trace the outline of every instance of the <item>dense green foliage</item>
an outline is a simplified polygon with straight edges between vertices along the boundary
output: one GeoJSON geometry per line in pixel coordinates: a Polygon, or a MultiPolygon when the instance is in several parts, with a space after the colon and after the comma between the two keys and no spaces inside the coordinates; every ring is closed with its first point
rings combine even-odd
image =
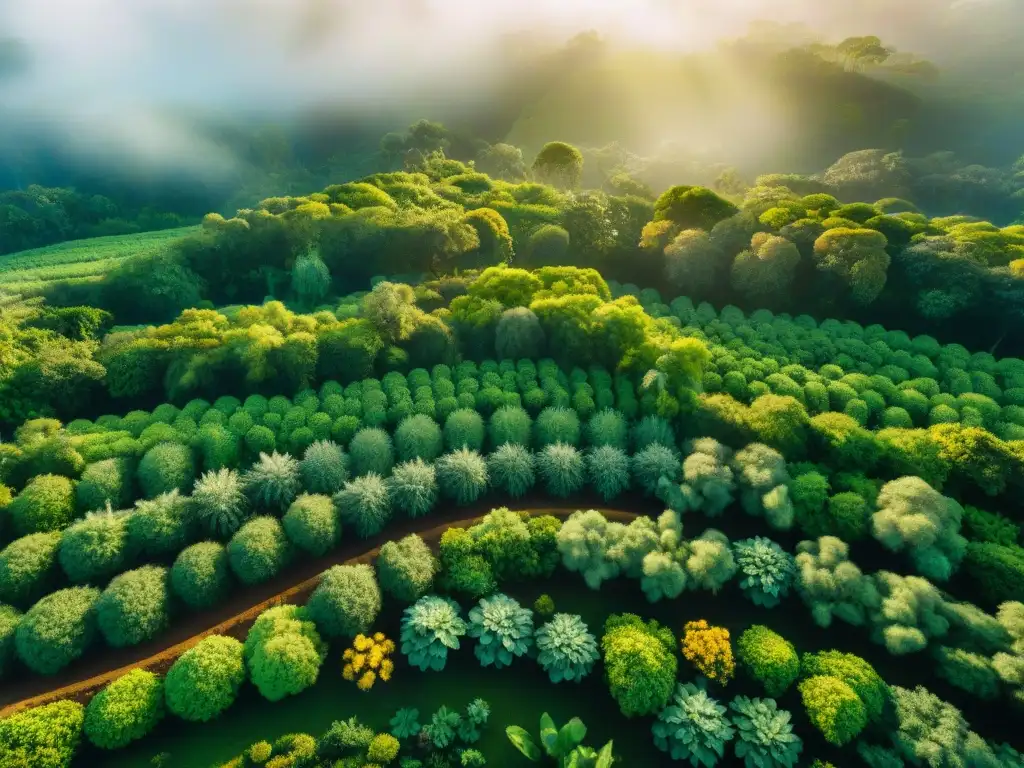
{"type": "Polygon", "coordinates": [[[143,737],[153,729],[162,718],[165,710],[162,681],[150,672],[136,669],[113,681],[91,699],[85,711],[84,732],[89,741],[99,747],[107,749],[118,749],[143,737]]]}
{"type": "Polygon", "coordinates": [[[318,556],[325,553],[336,545],[340,536],[340,528],[333,502],[328,496],[319,495],[301,494],[291,505],[282,520],[284,531],[288,539],[299,549],[313,556],[318,556]]]}
{"type": "Polygon", "coordinates": [[[438,567],[436,559],[422,539],[417,534],[412,534],[400,540],[388,542],[382,545],[376,563],[381,589],[395,598],[404,602],[413,602],[424,596],[433,584],[438,567]]]}
{"type": "Polygon", "coordinates": [[[326,646],[322,641],[308,609],[292,605],[282,605],[265,611],[258,616],[249,631],[244,646],[244,653],[251,680],[262,695],[270,701],[277,701],[287,696],[296,694],[315,683],[326,653],[326,646]]]}
{"type": "Polygon", "coordinates": [[[228,554],[224,546],[215,542],[208,541],[194,544],[182,550],[173,565],[170,576],[172,589],[175,595],[192,609],[201,609],[211,607],[226,596],[230,586],[231,574],[228,554]]]}
{"type": "Polygon", "coordinates": [[[205,638],[182,655],[171,667],[165,680],[166,703],[169,711],[177,716],[189,721],[207,721],[213,719],[233,703],[246,676],[242,644],[233,638],[214,635],[205,638]]]}
{"type": "MultiPolygon", "coordinates": [[[[594,590],[618,576],[636,581],[648,602],[679,599],[687,590],[727,591],[769,609],[796,593],[820,628],[861,631],[880,654],[921,654],[959,694],[1016,707],[1024,693],[1019,603],[1024,596],[1024,550],[1018,544],[1024,486],[1024,362],[995,352],[1019,353],[1024,279],[1024,229],[949,213],[941,186],[971,187],[988,202],[1011,200],[1021,173],[873,150],[848,154],[820,175],[768,175],[748,185],[732,170],[698,184],[648,183],[626,171],[639,160],[612,146],[596,151],[549,141],[528,168],[516,148],[481,147],[478,169],[444,155],[453,138],[443,127],[426,123],[381,143],[381,158],[404,158],[405,168],[299,197],[270,198],[229,218],[209,213],[200,229],[160,250],[83,267],[86,283],[42,290],[49,302],[0,295],[0,422],[18,428],[0,450],[0,601],[0,661],[0,674],[18,665],[54,675],[101,638],[112,648],[143,643],[170,623],[175,601],[196,611],[279,574],[297,557],[326,556],[344,536],[376,537],[396,518],[473,504],[491,493],[613,499],[627,492],[663,503],[664,514],[621,524],[585,507],[564,522],[497,509],[475,526],[444,531],[437,555],[415,534],[383,545],[374,565],[338,565],[326,572],[305,607],[281,606],[259,616],[243,648],[230,638],[208,637],[176,661],[165,682],[140,670],[100,691],[84,714],[84,733],[99,748],[118,748],[150,731],[166,708],[187,720],[211,720],[233,702],[246,676],[272,702],[315,684],[330,639],[372,631],[385,594],[403,603],[400,650],[418,670],[441,671],[466,636],[482,666],[520,665],[533,656],[553,682],[578,681],[596,666],[599,645],[582,620],[538,599],[549,621],[535,629],[533,612],[502,592],[503,583],[550,577],[559,563],[594,590]],[[739,542],[717,529],[682,533],[687,512],[743,529],[739,542]],[[468,613],[433,588],[474,602],[468,613]],[[897,321],[908,332],[888,330],[874,320],[897,321]],[[781,543],[749,532],[768,526],[781,543]],[[114,321],[163,324],[111,328],[114,321]]],[[[810,723],[835,747],[890,731],[892,745],[864,744],[870,762],[989,765],[990,750],[951,705],[923,690],[890,689],[866,659],[836,650],[804,653],[767,627],[754,624],[736,642],[740,667],[771,696],[801,696],[810,723]]],[[[745,766],[795,766],[803,746],[775,701],[738,697],[728,708],[694,685],[677,681],[677,639],[657,622],[627,614],[609,616],[599,643],[607,686],[626,717],[655,716],[655,744],[675,759],[708,766],[725,759],[729,740],[745,766]]],[[[332,731],[323,755],[311,737],[291,735],[238,761],[282,768],[315,759],[362,766],[394,761],[400,742],[350,725],[332,731]]],[[[60,724],[44,737],[22,722],[8,741],[16,757],[66,765],[74,748],[60,724]]],[[[69,196],[31,190],[0,209],[0,230],[30,241],[27,222],[69,196]]],[[[422,732],[435,747],[476,740],[478,723],[442,707],[422,732]]],[[[57,250],[15,256],[0,274],[33,268],[32,282],[53,282],[78,259],[57,250]]],[[[836,47],[848,60],[893,54],[874,37],[836,47]]],[[[36,228],[42,243],[73,235],[76,227],[48,222],[36,228]]]]}
{"type": "Polygon", "coordinates": [[[324,572],[307,605],[310,617],[321,631],[329,636],[350,638],[369,630],[381,609],[381,593],[373,569],[366,564],[334,566],[324,572]]]}
{"type": "Polygon", "coordinates": [[[656,713],[669,702],[675,681],[677,665],[675,639],[670,631],[653,621],[647,622],[632,614],[611,617],[607,620],[601,644],[609,686],[624,715],[631,717],[656,713]]]}
{"type": "Polygon", "coordinates": [[[24,664],[37,673],[47,675],[55,674],[83,654],[95,640],[97,635],[96,604],[100,596],[100,591],[90,587],[74,587],[56,591],[36,602],[19,622],[15,635],[15,645],[18,657],[24,664]]]}
{"type": "Polygon", "coordinates": [[[21,766],[31,766],[35,768],[69,768],[80,741],[84,716],[83,707],[76,702],[64,700],[22,711],[0,721],[0,760],[14,768],[21,766]]]}
{"type": "Polygon", "coordinates": [[[756,625],[744,631],[737,642],[737,658],[743,666],[764,688],[769,697],[780,697],[796,680],[800,673],[800,661],[793,645],[783,637],[764,626],[756,625]]]}
{"type": "Polygon", "coordinates": [[[243,525],[229,543],[227,549],[228,560],[232,571],[242,583],[252,585],[268,580],[278,573],[293,557],[293,546],[286,536],[282,524],[278,519],[268,516],[260,516],[252,519],[243,525]]]}

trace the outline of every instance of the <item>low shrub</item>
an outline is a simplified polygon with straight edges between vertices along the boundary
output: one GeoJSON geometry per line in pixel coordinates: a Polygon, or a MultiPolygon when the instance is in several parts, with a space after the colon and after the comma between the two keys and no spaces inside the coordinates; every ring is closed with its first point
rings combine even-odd
{"type": "Polygon", "coordinates": [[[175,490],[148,500],[140,500],[128,519],[128,547],[131,555],[140,558],[164,558],[178,553],[192,541],[197,532],[197,527],[192,500],[175,490]]]}
{"type": "Polygon", "coordinates": [[[367,427],[358,431],[349,442],[348,449],[352,471],[354,475],[359,476],[372,473],[386,477],[390,472],[395,460],[394,449],[390,435],[382,429],[375,427],[367,427]]]}
{"type": "Polygon", "coordinates": [[[73,583],[101,583],[122,569],[126,559],[127,537],[127,514],[107,511],[92,514],[70,526],[63,533],[58,556],[61,567],[73,583]]]}
{"type": "Polygon", "coordinates": [[[226,539],[234,535],[251,516],[250,504],[246,494],[246,486],[241,476],[233,470],[224,468],[203,474],[195,484],[191,500],[191,509],[195,522],[208,534],[219,538],[226,539]]]}
{"type": "Polygon", "coordinates": [[[445,422],[443,430],[444,443],[447,451],[451,452],[466,449],[473,451],[483,450],[485,437],[485,426],[482,418],[477,411],[466,408],[461,408],[450,413],[445,422]]]}
{"type": "Polygon", "coordinates": [[[12,542],[0,552],[0,602],[25,608],[49,592],[57,577],[58,552],[62,533],[55,531],[44,533],[30,534],[12,542]]]}
{"type": "Polygon", "coordinates": [[[149,734],[165,714],[163,681],[152,673],[141,669],[134,669],[110,683],[93,697],[85,709],[84,732],[89,741],[99,748],[112,750],[119,749],[149,734]]]}
{"type": "Polygon", "coordinates": [[[417,534],[411,534],[398,541],[389,541],[382,545],[376,563],[381,588],[387,593],[399,600],[406,602],[416,601],[430,590],[439,566],[429,548],[417,534]]]}
{"type": "Polygon", "coordinates": [[[537,471],[548,493],[559,498],[567,498],[580,490],[585,482],[585,469],[583,456],[574,446],[563,443],[552,443],[544,447],[536,456],[537,471]]]}
{"type": "Polygon", "coordinates": [[[158,444],[146,452],[138,465],[137,476],[144,498],[152,498],[176,489],[182,493],[186,493],[192,488],[196,475],[196,469],[193,453],[187,446],[176,443],[167,442],[158,444]]]}
{"type": "Polygon", "coordinates": [[[155,636],[168,625],[170,612],[167,569],[159,566],[145,566],[116,576],[102,593],[95,606],[97,624],[107,643],[114,648],[136,645],[155,636]]]}
{"type": "Polygon", "coordinates": [[[430,512],[436,503],[438,495],[438,488],[436,472],[433,466],[418,458],[398,465],[394,468],[390,477],[385,481],[393,508],[404,511],[411,517],[420,517],[430,512]]]}
{"type": "Polygon", "coordinates": [[[212,635],[205,638],[175,661],[168,672],[165,681],[165,698],[168,710],[173,714],[185,720],[204,722],[214,719],[233,704],[246,677],[242,643],[227,636],[212,635]]]}
{"type": "Polygon", "coordinates": [[[512,498],[519,498],[526,494],[534,485],[536,478],[534,455],[522,445],[517,443],[504,443],[486,457],[487,470],[492,486],[512,498]]]}
{"type": "Polygon", "coordinates": [[[276,575],[291,559],[293,555],[292,546],[285,534],[281,521],[276,518],[268,516],[260,516],[252,519],[245,523],[233,537],[227,546],[227,553],[231,570],[243,584],[252,585],[264,582],[276,575]]]}
{"type": "Polygon", "coordinates": [[[325,440],[320,440],[310,445],[306,450],[300,463],[300,473],[303,486],[308,493],[330,495],[338,492],[349,478],[349,459],[341,447],[335,443],[325,440]]]}
{"type": "Polygon", "coordinates": [[[290,542],[298,549],[313,556],[320,556],[335,547],[340,537],[341,529],[337,514],[330,496],[302,494],[292,504],[282,520],[283,528],[290,542]]]}
{"type": "Polygon", "coordinates": [[[283,605],[263,611],[251,627],[244,645],[244,653],[252,681],[263,697],[271,701],[278,701],[287,696],[297,694],[315,684],[326,653],[326,646],[322,641],[314,623],[308,619],[308,609],[292,605],[283,605]]]}
{"type": "Polygon", "coordinates": [[[0,764],[12,768],[69,768],[76,754],[81,738],[84,716],[82,704],[69,700],[63,700],[49,704],[24,710],[0,720],[0,764]]]}
{"type": "Polygon", "coordinates": [[[853,689],[844,681],[835,677],[819,675],[804,679],[798,687],[810,721],[823,735],[827,741],[838,746],[846,744],[853,740],[864,728],[868,719],[865,705],[853,689]]]}
{"type": "Polygon", "coordinates": [[[22,616],[21,612],[10,606],[0,604],[0,680],[8,672],[15,657],[15,647],[14,638],[16,630],[22,616]]]}
{"type": "Polygon", "coordinates": [[[100,590],[89,587],[72,587],[51,593],[32,606],[19,623],[15,635],[15,645],[18,657],[30,669],[38,674],[49,675],[55,674],[79,657],[94,643],[97,633],[95,605],[100,596],[100,590]]]}
{"type": "Polygon", "coordinates": [[[21,492],[7,505],[6,514],[10,517],[15,533],[20,536],[36,533],[63,530],[73,521],[75,512],[75,495],[74,484],[70,479],[56,475],[38,475],[30,480],[21,492]]]}
{"type": "Polygon", "coordinates": [[[879,720],[882,716],[886,703],[889,699],[889,688],[870,664],[859,656],[834,650],[815,653],[805,653],[801,660],[802,674],[806,676],[826,676],[839,679],[851,687],[863,703],[867,717],[871,720],[879,720]]]}
{"type": "Polygon", "coordinates": [[[742,667],[763,686],[766,693],[771,697],[781,696],[798,679],[800,672],[800,662],[794,646],[780,635],[762,625],[754,625],[743,632],[737,643],[737,657],[742,667]]]}
{"type": "Polygon", "coordinates": [[[486,462],[481,455],[474,450],[463,448],[441,456],[435,465],[439,486],[442,493],[460,505],[466,505],[475,501],[487,491],[489,479],[486,462]]]}
{"type": "Polygon", "coordinates": [[[307,603],[310,618],[314,621],[321,632],[330,637],[340,637],[351,638],[370,629],[381,609],[381,592],[372,568],[365,564],[333,566],[324,572],[318,585],[307,603]]]}
{"type": "Polygon", "coordinates": [[[289,507],[301,490],[300,463],[288,454],[275,452],[271,454],[260,454],[259,459],[241,478],[246,493],[253,505],[260,509],[279,514],[289,507]]]}
{"type": "Polygon", "coordinates": [[[652,620],[646,623],[637,616],[630,614],[609,616],[601,643],[609,689],[624,715],[630,717],[654,714],[666,706],[672,694],[677,674],[677,660],[675,654],[675,639],[670,632],[652,620]]]}
{"type": "Polygon", "coordinates": [[[177,597],[189,607],[198,610],[209,608],[227,597],[231,584],[231,572],[226,548],[218,542],[207,541],[194,544],[182,550],[172,566],[170,577],[171,589],[177,597]]]}
{"type": "Polygon", "coordinates": [[[443,452],[443,438],[441,429],[433,419],[423,414],[415,414],[402,420],[395,430],[394,438],[398,461],[410,461],[418,458],[430,463],[443,452]]]}
{"type": "Polygon", "coordinates": [[[103,510],[108,503],[117,510],[130,503],[131,487],[130,469],[126,460],[111,458],[87,465],[80,478],[75,489],[78,509],[84,512],[103,510]]]}
{"type": "Polygon", "coordinates": [[[342,490],[332,498],[343,523],[353,527],[359,537],[366,538],[380,532],[391,518],[393,507],[387,482],[380,475],[371,472],[347,482],[342,490]]]}

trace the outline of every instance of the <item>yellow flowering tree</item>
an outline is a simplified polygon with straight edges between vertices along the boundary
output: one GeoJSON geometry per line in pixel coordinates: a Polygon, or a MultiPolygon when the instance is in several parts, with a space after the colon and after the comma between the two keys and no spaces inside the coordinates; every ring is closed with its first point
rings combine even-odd
{"type": "Polygon", "coordinates": [[[710,627],[706,620],[687,622],[684,628],[684,636],[682,640],[682,651],[685,658],[696,666],[703,675],[724,685],[732,679],[735,671],[735,664],[731,644],[729,631],[722,627],[710,627]]]}
{"type": "Polygon", "coordinates": [[[343,676],[345,680],[356,682],[358,688],[362,691],[369,691],[378,679],[384,682],[389,682],[394,669],[394,664],[390,657],[395,650],[395,643],[379,631],[371,636],[359,634],[354,638],[352,646],[343,652],[343,676]]]}

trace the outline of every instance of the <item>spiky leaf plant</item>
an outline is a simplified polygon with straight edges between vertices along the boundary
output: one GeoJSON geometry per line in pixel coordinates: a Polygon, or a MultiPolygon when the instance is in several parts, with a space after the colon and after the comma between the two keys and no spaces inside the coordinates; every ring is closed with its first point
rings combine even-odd
{"type": "Polygon", "coordinates": [[[271,454],[261,453],[258,461],[245,474],[243,478],[247,494],[254,504],[265,509],[284,512],[293,501],[301,489],[299,462],[290,455],[274,452],[271,454]]]}
{"type": "Polygon", "coordinates": [[[439,483],[442,493],[460,505],[470,504],[478,499],[487,489],[489,481],[486,460],[477,452],[467,448],[462,448],[440,456],[435,465],[439,483]]]}
{"type": "Polygon", "coordinates": [[[600,496],[606,501],[612,500],[630,487],[630,460],[625,451],[618,447],[611,445],[602,445],[592,449],[587,453],[586,462],[589,483],[600,496]]]}
{"type": "Polygon", "coordinates": [[[348,458],[342,448],[335,443],[327,440],[320,440],[310,445],[306,450],[300,463],[300,474],[305,489],[308,493],[330,495],[339,491],[349,478],[348,458]]]}
{"type": "Polygon", "coordinates": [[[236,471],[228,469],[222,469],[203,474],[194,486],[192,497],[192,507],[196,518],[205,531],[214,536],[225,539],[230,538],[250,516],[251,512],[242,480],[236,471]]]}
{"type": "Polygon", "coordinates": [[[438,486],[434,467],[419,458],[397,465],[393,470],[391,475],[386,481],[393,505],[396,510],[403,511],[410,517],[420,517],[430,512],[436,503],[438,495],[438,486]]]}
{"type": "Polygon", "coordinates": [[[533,487],[536,478],[534,456],[528,449],[517,443],[504,443],[487,457],[487,468],[492,484],[502,492],[514,498],[520,498],[533,487]]]}

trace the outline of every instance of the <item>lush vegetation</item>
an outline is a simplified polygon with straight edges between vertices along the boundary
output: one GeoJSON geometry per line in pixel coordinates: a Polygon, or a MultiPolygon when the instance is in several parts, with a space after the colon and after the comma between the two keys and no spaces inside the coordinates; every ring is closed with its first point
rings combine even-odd
{"type": "Polygon", "coordinates": [[[176,227],[133,234],[116,234],[66,242],[18,252],[0,258],[0,291],[28,296],[38,295],[56,297],[61,290],[101,282],[105,274],[114,270],[127,259],[152,256],[164,252],[171,243],[196,231],[196,227],[176,227]]]}
{"type": "MultiPolygon", "coordinates": [[[[459,661],[561,688],[599,680],[613,715],[644,723],[654,749],[677,763],[779,768],[813,764],[1022,766],[1010,720],[1024,708],[1024,358],[1024,224],[1019,223],[1022,166],[971,167],[943,154],[917,158],[884,149],[849,152],[820,173],[648,181],[628,155],[549,141],[528,165],[515,145],[467,145],[441,125],[422,121],[380,142],[388,170],[205,218],[188,232],[177,219],[54,188],[0,195],[0,242],[0,301],[0,493],[0,677],[15,690],[41,676],[78,675],[86,660],[115,667],[119,650],[161,641],[178,621],[202,630],[203,614],[256,587],[289,586],[298,565],[325,569],[307,599],[266,609],[236,637],[203,635],[163,666],[146,663],[98,690],[0,719],[0,768],[62,768],[149,741],[163,728],[215,721],[250,696],[288,708],[331,675],[359,696],[389,697],[397,676],[443,687],[459,661]],[[631,606],[585,618],[538,591],[559,581],[583,592],[630,588],[631,606]],[[571,515],[511,511],[504,503],[542,510],[545,498],[571,505],[571,515]],[[436,514],[462,508],[473,521],[434,531],[436,514]],[[711,603],[728,605],[727,621],[696,609],[711,603]],[[73,236],[115,235],[55,245],[73,236]]],[[[501,763],[481,734],[495,726],[527,760],[578,768],[625,762],[613,732],[589,737],[580,718],[510,723],[499,705],[466,692],[468,701],[422,713],[396,700],[387,729],[359,713],[319,734],[293,733],[254,742],[227,767],[440,768],[501,763]]],[[[836,60],[881,65],[892,53],[873,37],[802,52],[827,70],[836,60]]]]}

